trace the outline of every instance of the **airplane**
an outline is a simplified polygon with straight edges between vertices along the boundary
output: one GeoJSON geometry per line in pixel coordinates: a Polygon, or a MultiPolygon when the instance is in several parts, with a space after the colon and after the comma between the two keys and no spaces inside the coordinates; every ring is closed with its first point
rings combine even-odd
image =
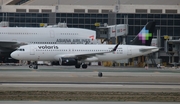
{"type": "Polygon", "coordinates": [[[21,27],[0,27],[0,56],[6,57],[4,56],[7,56],[8,57],[14,50],[23,45],[32,44],[85,44],[83,43],[93,44],[97,42],[95,39],[96,39],[96,35],[95,31],[87,29],[75,28],[39,28],[21,27]]]}
{"type": "MultiPolygon", "coordinates": [[[[119,43],[115,45],[94,45],[96,44],[91,45],[87,45],[83,44],[79,45],[65,44],[67,45],[59,44],[60,45],[54,44],[49,45],[47,44],[36,44],[26,45],[22,46],[15,51],[11,53],[11,57],[18,60],[35,61],[59,61],[60,66],[61,65],[75,65],[75,68],[79,68],[82,66],[83,69],[87,68],[87,62],[104,61],[111,61],[123,59],[131,58],[148,54],[158,51],[159,49],[158,47],[150,46],[152,40],[153,34],[153,32],[155,28],[155,22],[150,22],[146,24],[146,25],[141,31],[135,39],[133,43],[133,45],[120,45],[119,43]]],[[[37,69],[39,65],[36,64],[28,66],[31,68],[37,69]]]]}

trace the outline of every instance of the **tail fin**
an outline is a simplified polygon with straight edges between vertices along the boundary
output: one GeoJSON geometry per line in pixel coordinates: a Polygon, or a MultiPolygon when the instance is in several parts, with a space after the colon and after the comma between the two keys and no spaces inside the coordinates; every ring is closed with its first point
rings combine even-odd
{"type": "Polygon", "coordinates": [[[139,33],[133,40],[130,44],[133,45],[143,45],[150,46],[151,45],[152,37],[153,39],[153,34],[155,30],[155,23],[153,20],[152,22],[148,22],[139,33]]]}

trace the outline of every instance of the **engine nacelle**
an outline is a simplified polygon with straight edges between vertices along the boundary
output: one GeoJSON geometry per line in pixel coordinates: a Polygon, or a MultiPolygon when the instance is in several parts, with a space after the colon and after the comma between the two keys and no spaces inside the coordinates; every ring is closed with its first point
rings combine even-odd
{"type": "Polygon", "coordinates": [[[76,65],[77,62],[76,59],[72,58],[60,58],[59,60],[59,64],[63,66],[63,65],[66,66],[76,65]]]}

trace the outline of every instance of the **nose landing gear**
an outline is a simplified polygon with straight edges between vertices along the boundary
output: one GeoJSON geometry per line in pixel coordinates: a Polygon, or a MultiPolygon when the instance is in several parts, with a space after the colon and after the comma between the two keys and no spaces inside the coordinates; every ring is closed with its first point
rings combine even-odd
{"type": "Polygon", "coordinates": [[[29,68],[38,69],[38,65],[37,62],[32,62],[29,66],[29,68]]]}

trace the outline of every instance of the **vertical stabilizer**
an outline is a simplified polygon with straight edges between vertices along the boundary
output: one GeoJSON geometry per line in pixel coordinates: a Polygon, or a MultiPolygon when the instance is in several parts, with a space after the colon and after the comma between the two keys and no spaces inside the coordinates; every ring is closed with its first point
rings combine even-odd
{"type": "Polygon", "coordinates": [[[138,34],[133,40],[130,44],[131,45],[141,45],[150,46],[151,44],[151,43],[155,29],[155,23],[153,20],[152,22],[148,22],[138,34]]]}

